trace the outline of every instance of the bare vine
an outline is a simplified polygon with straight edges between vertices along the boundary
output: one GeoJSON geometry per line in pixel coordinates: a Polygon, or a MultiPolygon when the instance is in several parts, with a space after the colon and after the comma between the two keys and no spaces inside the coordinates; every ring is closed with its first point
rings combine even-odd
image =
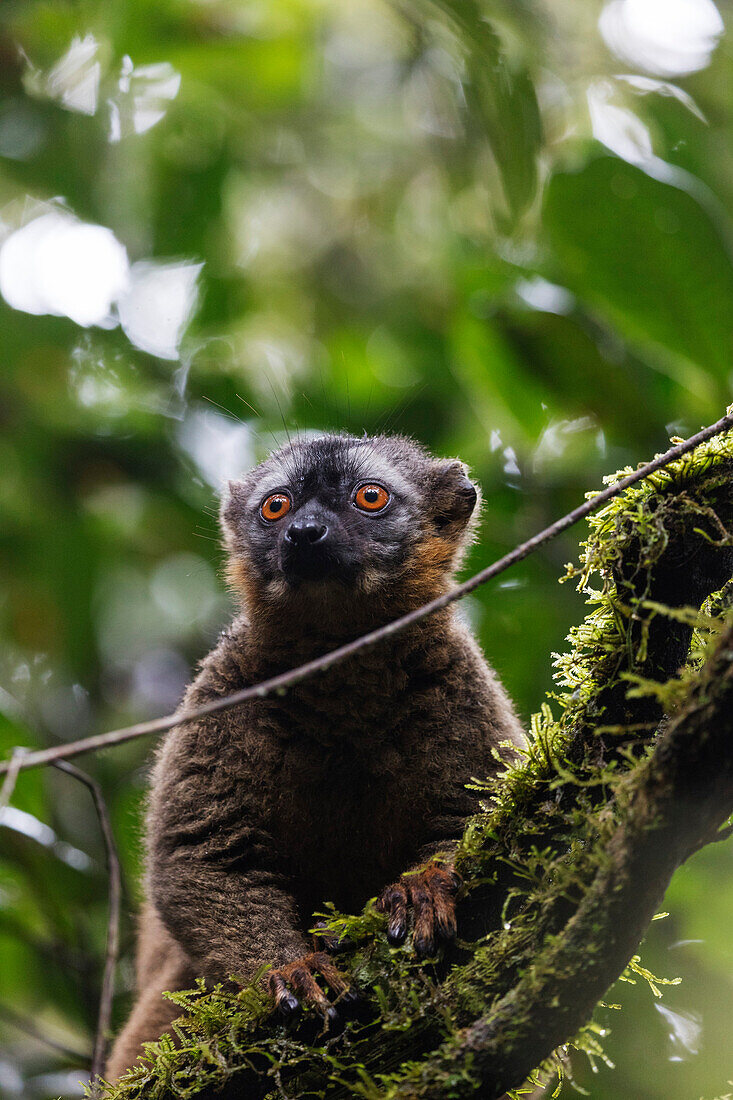
{"type": "Polygon", "coordinates": [[[91,1064],[92,1081],[103,1073],[108,1037],[110,1031],[114,990],[114,980],[119,951],[119,937],[121,890],[121,867],[108,810],[99,783],[77,767],[65,761],[58,760],[53,762],[53,766],[72,776],[86,786],[92,797],[99,821],[104,845],[109,883],[108,888],[108,918],[104,966],[98,1014],[97,1029],[91,1064]]]}

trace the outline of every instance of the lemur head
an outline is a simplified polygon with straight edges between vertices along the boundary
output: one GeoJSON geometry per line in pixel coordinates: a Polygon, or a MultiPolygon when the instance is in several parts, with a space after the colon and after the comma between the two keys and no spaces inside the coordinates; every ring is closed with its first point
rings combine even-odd
{"type": "Polygon", "coordinates": [[[220,512],[229,559],[228,576],[250,610],[276,606],[321,615],[329,619],[355,616],[360,622],[390,618],[439,594],[447,587],[469,540],[478,494],[460,461],[434,459],[425,449],[405,437],[385,436],[359,439],[341,434],[296,441],[275,452],[240,481],[231,482],[220,512]]]}

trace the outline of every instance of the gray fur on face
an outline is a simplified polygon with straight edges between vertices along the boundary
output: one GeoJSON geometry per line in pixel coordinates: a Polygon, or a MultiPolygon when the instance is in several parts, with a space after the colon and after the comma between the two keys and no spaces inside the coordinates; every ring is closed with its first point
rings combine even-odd
{"type": "MultiPolygon", "coordinates": [[[[394,577],[416,545],[432,532],[455,544],[456,557],[467,540],[467,528],[478,495],[461,463],[434,459],[425,449],[405,437],[387,436],[360,439],[344,435],[330,435],[292,443],[271,455],[240,481],[232,482],[220,516],[231,554],[244,557],[266,585],[276,586],[287,572],[287,531],[293,522],[312,520],[328,526],[328,539],[323,551],[323,578],[351,587],[369,576],[371,584],[382,577],[394,577]],[[372,481],[384,487],[391,496],[388,505],[380,512],[364,513],[353,504],[356,489],[372,481]],[[270,494],[280,491],[288,493],[293,505],[282,519],[267,523],[260,517],[260,505],[270,494]]],[[[288,574],[290,584],[301,583],[298,577],[288,574]]]]}

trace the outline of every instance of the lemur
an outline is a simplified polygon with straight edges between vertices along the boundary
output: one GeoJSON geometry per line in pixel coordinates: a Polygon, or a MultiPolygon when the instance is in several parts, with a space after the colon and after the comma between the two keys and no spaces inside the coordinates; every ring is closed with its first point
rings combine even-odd
{"type": "MultiPolygon", "coordinates": [[[[376,894],[391,943],[402,942],[411,926],[414,950],[425,958],[456,933],[453,851],[475,802],[465,786],[472,776],[496,773],[497,756],[523,744],[522,730],[507,695],[463,620],[449,607],[281,694],[254,700],[174,727],[161,743],[153,773],[147,818],[146,895],[139,926],[136,1003],[111,1052],[106,1075],[114,1080],[136,1061],[144,1041],[156,1039],[180,1012],[161,993],[195,986],[195,979],[248,981],[263,963],[270,962],[269,987],[281,1012],[294,1013],[305,1003],[332,1017],[349,987],[327,953],[311,949],[312,912],[327,900],[350,912],[376,894]]],[[[447,590],[472,535],[479,492],[460,461],[436,459],[408,437],[330,435],[291,442],[229,487],[220,511],[230,582],[241,600],[242,612],[225,631],[184,696],[185,711],[287,670],[416,608],[447,590]]]]}

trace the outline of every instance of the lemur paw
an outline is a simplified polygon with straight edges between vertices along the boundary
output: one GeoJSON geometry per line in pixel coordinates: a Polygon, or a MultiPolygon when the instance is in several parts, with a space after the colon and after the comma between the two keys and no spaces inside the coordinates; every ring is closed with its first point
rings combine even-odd
{"type": "Polygon", "coordinates": [[[340,1022],[340,1016],[335,1004],[349,1005],[357,1000],[357,995],[350,987],[339,970],[331,961],[326,953],[321,951],[305,955],[284,966],[273,969],[268,976],[269,989],[275,999],[276,1008],[283,1015],[289,1017],[300,1011],[304,1005],[315,1009],[321,1013],[328,1027],[333,1028],[340,1022]],[[316,974],[324,980],[335,999],[334,1003],[328,998],[316,980],[316,974]]]}
{"type": "Polygon", "coordinates": [[[434,955],[439,940],[448,941],[455,938],[457,929],[455,910],[455,897],[461,883],[460,877],[450,866],[437,862],[431,862],[420,871],[403,874],[398,881],[385,888],[377,900],[377,909],[388,914],[387,937],[391,944],[403,943],[408,931],[408,906],[413,908],[413,944],[417,955],[422,958],[434,955]]]}

